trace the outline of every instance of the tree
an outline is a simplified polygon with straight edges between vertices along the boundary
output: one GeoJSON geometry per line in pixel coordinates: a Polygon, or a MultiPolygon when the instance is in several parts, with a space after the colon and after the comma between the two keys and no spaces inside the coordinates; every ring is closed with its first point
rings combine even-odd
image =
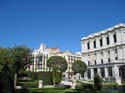
{"type": "Polygon", "coordinates": [[[10,50],[11,49],[7,48],[0,47],[0,71],[1,71],[4,65],[4,63],[10,60],[9,58],[10,54],[9,56],[10,50]]]}
{"type": "MultiPolygon", "coordinates": [[[[31,52],[31,50],[25,46],[15,46],[17,47],[9,48],[0,48],[0,67],[1,67],[0,71],[2,71],[1,74],[4,70],[1,69],[4,67],[4,66],[7,61],[9,63],[7,64],[9,68],[9,72],[10,72],[13,78],[13,86],[15,90],[16,87],[17,77],[20,70],[21,69],[23,68],[28,64],[32,62],[30,54],[31,52]]],[[[15,93],[15,91],[12,92],[15,93]]]]}
{"type": "Polygon", "coordinates": [[[9,67],[7,62],[4,62],[4,65],[1,71],[0,76],[0,93],[13,93],[14,88],[13,88],[12,84],[13,86],[13,73],[11,73],[11,71],[9,67]]]}
{"type": "MultiPolygon", "coordinates": [[[[59,78],[58,74],[66,71],[67,69],[67,65],[68,67],[67,62],[68,61],[64,60],[66,59],[60,56],[54,56],[50,57],[47,61],[47,66],[51,68],[53,72],[52,71],[53,75],[53,82],[54,84],[59,82],[60,81],[59,78]]],[[[61,76],[62,78],[62,73],[61,76]]]]}
{"type": "Polygon", "coordinates": [[[87,68],[86,64],[82,61],[80,60],[76,60],[72,65],[72,69],[76,75],[76,73],[80,73],[82,76],[83,77],[85,72],[87,68]]]}
{"type": "Polygon", "coordinates": [[[94,84],[95,90],[101,90],[102,88],[102,80],[100,76],[98,74],[97,72],[94,78],[94,84]]]}
{"type": "Polygon", "coordinates": [[[30,55],[31,51],[31,50],[25,46],[16,46],[18,47],[14,47],[11,52],[12,54],[12,58],[14,71],[15,75],[14,73],[14,86],[16,89],[16,85],[17,79],[20,69],[24,68],[26,65],[32,63],[31,54],[30,55]]]}

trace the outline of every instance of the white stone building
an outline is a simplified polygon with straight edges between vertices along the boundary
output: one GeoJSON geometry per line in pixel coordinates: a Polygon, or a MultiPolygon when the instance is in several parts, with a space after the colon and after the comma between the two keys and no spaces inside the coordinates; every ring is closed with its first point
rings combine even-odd
{"type": "Polygon", "coordinates": [[[67,50],[63,52],[61,52],[59,48],[46,48],[48,47],[44,44],[41,44],[39,49],[34,50],[32,54],[33,54],[34,58],[34,61],[33,65],[30,66],[30,70],[37,72],[42,71],[49,71],[50,70],[47,66],[47,59],[48,61],[49,57],[54,56],[60,56],[66,59],[67,63],[68,63],[68,67],[65,74],[67,74],[69,79],[70,78],[73,76],[72,65],[72,63],[76,60],[81,60],[81,53],[73,53],[67,50]]]}
{"type": "Polygon", "coordinates": [[[81,43],[82,51],[81,49],[82,55],[82,60],[88,65],[87,70],[84,78],[88,80],[93,80],[95,74],[98,73],[103,79],[104,80],[111,81],[115,81],[120,84],[121,80],[124,80],[125,78],[125,25],[123,24],[119,24],[110,28],[97,33],[91,34],[89,36],[81,38],[81,43]]]}

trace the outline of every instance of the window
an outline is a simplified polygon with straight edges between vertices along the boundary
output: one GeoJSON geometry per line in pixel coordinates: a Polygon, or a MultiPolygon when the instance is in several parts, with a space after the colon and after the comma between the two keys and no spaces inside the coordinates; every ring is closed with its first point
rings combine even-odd
{"type": "Polygon", "coordinates": [[[118,60],[118,57],[115,57],[115,60],[118,60]]]}
{"type": "Polygon", "coordinates": [[[90,65],[90,61],[88,61],[88,65],[90,65]]]}
{"type": "Polygon", "coordinates": [[[108,56],[110,56],[110,51],[107,51],[108,56]]]}
{"type": "Polygon", "coordinates": [[[118,60],[118,53],[116,48],[115,51],[115,60],[118,60]]]}
{"type": "Polygon", "coordinates": [[[101,76],[104,77],[105,77],[105,71],[103,66],[101,69],[101,76]]]}
{"type": "Polygon", "coordinates": [[[114,42],[115,44],[117,41],[116,32],[113,36],[114,42]]]}
{"type": "Polygon", "coordinates": [[[94,75],[98,74],[97,73],[97,68],[94,68],[94,75]]]}
{"type": "Polygon", "coordinates": [[[101,64],[103,64],[103,59],[101,59],[101,64]]]}
{"type": "Polygon", "coordinates": [[[90,80],[91,77],[91,72],[89,68],[87,71],[87,75],[90,80]]]}
{"type": "Polygon", "coordinates": [[[96,65],[97,64],[95,59],[94,64],[96,65]]]}
{"type": "Polygon", "coordinates": [[[102,47],[103,46],[102,37],[100,40],[100,46],[102,47]]]}
{"type": "Polygon", "coordinates": [[[117,54],[117,49],[115,49],[115,54],[117,54]]]}
{"type": "Polygon", "coordinates": [[[96,48],[96,41],[93,41],[94,48],[96,48]]]}
{"type": "Polygon", "coordinates": [[[106,37],[107,44],[108,46],[110,42],[109,41],[109,36],[106,37]]]}
{"type": "Polygon", "coordinates": [[[108,58],[108,63],[110,63],[110,58],[108,58]]]}
{"type": "Polygon", "coordinates": [[[112,67],[108,67],[108,75],[111,76],[112,76],[112,67]]]}
{"type": "Polygon", "coordinates": [[[101,56],[103,56],[103,52],[101,52],[101,56]]]}
{"type": "Polygon", "coordinates": [[[87,48],[90,49],[90,43],[88,41],[87,46],[87,48]]]}

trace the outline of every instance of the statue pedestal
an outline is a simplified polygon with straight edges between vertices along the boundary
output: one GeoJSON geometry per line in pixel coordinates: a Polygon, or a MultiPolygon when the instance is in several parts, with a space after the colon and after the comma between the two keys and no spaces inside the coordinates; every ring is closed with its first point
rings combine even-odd
{"type": "Polygon", "coordinates": [[[41,80],[39,80],[38,88],[42,88],[43,86],[43,81],[41,80]]]}

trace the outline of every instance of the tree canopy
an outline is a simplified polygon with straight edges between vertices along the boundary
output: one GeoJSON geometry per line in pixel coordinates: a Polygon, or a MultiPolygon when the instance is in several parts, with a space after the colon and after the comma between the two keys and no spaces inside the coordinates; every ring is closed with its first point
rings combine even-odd
{"type": "Polygon", "coordinates": [[[0,47],[0,69],[1,67],[0,71],[1,70],[5,62],[8,62],[8,64],[13,65],[15,64],[18,65],[18,69],[19,69],[23,67],[27,64],[31,62],[32,62],[29,57],[31,52],[31,50],[25,46],[15,46],[17,47],[9,48],[4,48],[0,47]]]}
{"type": "Polygon", "coordinates": [[[50,57],[47,61],[47,66],[51,68],[52,70],[52,77],[53,83],[54,85],[59,83],[61,81],[62,77],[62,72],[65,72],[67,70],[67,66],[68,66],[66,61],[65,58],[64,58],[60,56],[54,56],[50,57]]]}
{"type": "MultiPolygon", "coordinates": [[[[24,46],[15,46],[17,47],[9,48],[4,48],[0,47],[0,70],[1,74],[7,71],[8,72],[12,74],[5,74],[1,76],[1,80],[0,82],[4,82],[5,81],[4,78],[7,77],[13,77],[10,79],[11,78],[7,78],[13,82],[15,83],[11,83],[12,87],[13,87],[12,89],[16,88],[17,77],[20,70],[21,69],[25,67],[25,65],[26,65],[32,62],[31,55],[31,51],[28,47],[24,46]],[[8,69],[5,69],[6,68],[8,69]]],[[[15,93],[14,91],[11,93],[15,93]]]]}
{"type": "Polygon", "coordinates": [[[47,61],[47,66],[53,69],[57,69],[58,71],[65,72],[67,68],[68,64],[67,66],[67,61],[65,60],[66,59],[60,56],[54,56],[50,57],[47,61]]]}
{"type": "Polygon", "coordinates": [[[87,68],[86,64],[84,62],[80,60],[76,60],[72,65],[72,69],[74,72],[75,73],[81,73],[79,74],[83,75],[87,68]]]}

